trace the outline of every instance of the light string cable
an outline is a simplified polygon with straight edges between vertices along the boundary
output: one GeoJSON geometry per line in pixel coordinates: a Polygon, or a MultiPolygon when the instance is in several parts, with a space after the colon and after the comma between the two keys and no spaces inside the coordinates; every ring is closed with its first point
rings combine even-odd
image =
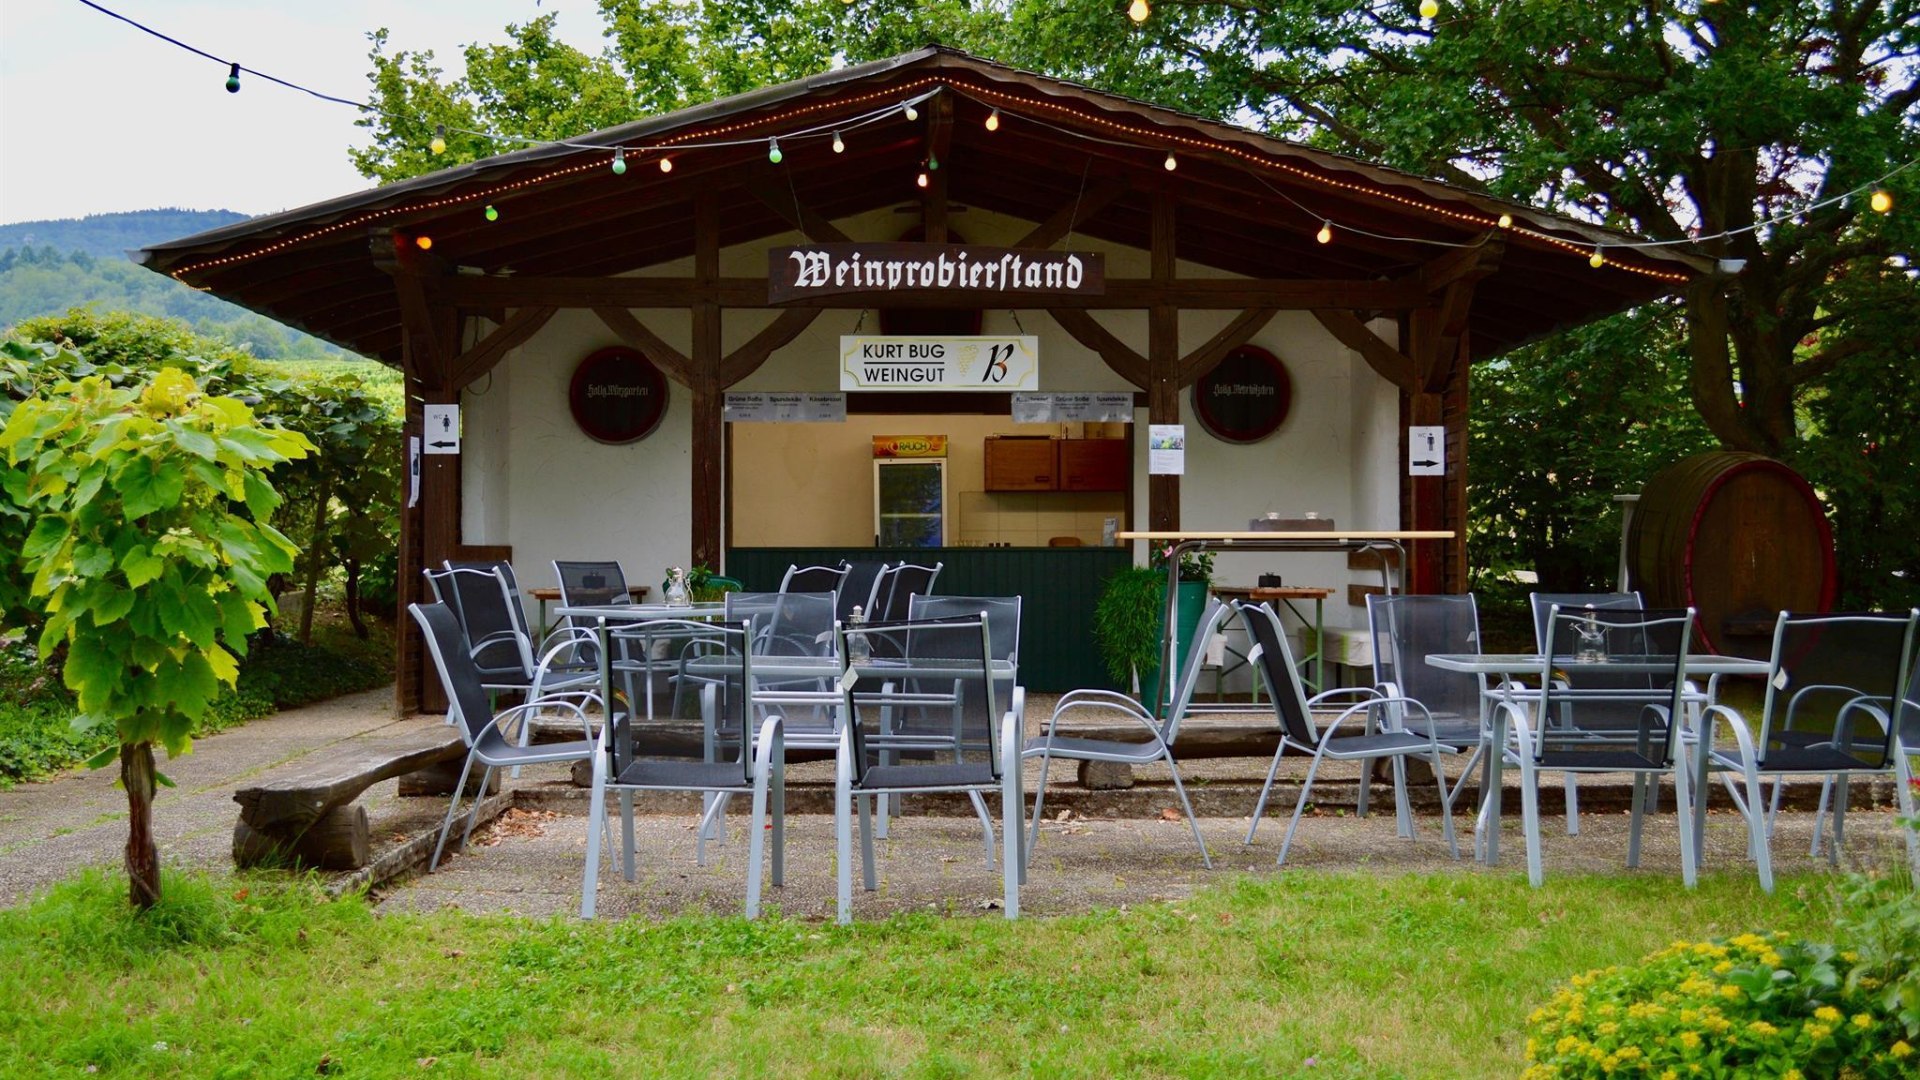
{"type": "Polygon", "coordinates": [[[1838,204],[1843,204],[1858,196],[1879,190],[1887,181],[1920,164],[1920,158],[1901,163],[1882,175],[1843,192],[1793,210],[1787,210],[1748,225],[1708,235],[1663,241],[1639,241],[1631,243],[1608,244],[1607,247],[1634,248],[1655,248],[1720,240],[1780,225],[1801,216],[1838,204]]]}
{"type": "MultiPolygon", "coordinates": [[[[427,122],[421,114],[388,111],[368,102],[358,102],[309,87],[220,57],[149,26],[92,0],[77,0],[83,5],[131,26],[149,35],[190,53],[326,102],[342,105],[389,120],[427,122]]],[[[647,145],[630,146],[563,139],[540,139],[479,129],[440,125],[445,132],[474,136],[498,143],[532,147],[555,147],[589,151],[666,149],[647,145]]],[[[939,92],[937,87],[919,95],[897,100],[884,107],[842,122],[824,124],[779,136],[791,142],[830,135],[834,131],[852,131],[884,119],[904,106],[921,104],[939,92]]],[[[672,149],[723,148],[762,144],[768,140],[762,137],[682,143],[672,149]]]]}

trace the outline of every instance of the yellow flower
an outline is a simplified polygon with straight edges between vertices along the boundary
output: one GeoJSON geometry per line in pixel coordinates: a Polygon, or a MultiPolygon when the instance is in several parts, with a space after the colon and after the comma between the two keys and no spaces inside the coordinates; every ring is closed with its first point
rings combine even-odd
{"type": "Polygon", "coordinates": [[[1761,961],[1770,967],[1777,967],[1781,962],[1781,958],[1778,953],[1770,949],[1760,950],[1758,955],[1761,961]]]}
{"type": "Polygon", "coordinates": [[[1565,1055],[1583,1045],[1583,1040],[1573,1035],[1562,1036],[1555,1045],[1556,1052],[1560,1054],[1565,1055]]]}
{"type": "Polygon", "coordinates": [[[1732,1000],[1737,999],[1741,996],[1741,992],[1738,987],[1730,984],[1721,986],[1719,992],[1722,997],[1732,1000]]]}
{"type": "Polygon", "coordinates": [[[1890,1048],[1889,1052],[1892,1057],[1897,1060],[1906,1058],[1913,1053],[1913,1048],[1904,1040],[1897,1040],[1890,1048]]]}
{"type": "Polygon", "coordinates": [[[1873,1025],[1874,1021],[1870,1014],[1862,1012],[1855,1015],[1852,1019],[1853,1025],[1863,1030],[1870,1029],[1873,1025]]]}
{"type": "Polygon", "coordinates": [[[1788,1068],[1782,1075],[1781,1080],[1803,1080],[1803,1074],[1796,1068],[1788,1068]]]}
{"type": "Polygon", "coordinates": [[[1602,1022],[1597,1027],[1598,1034],[1605,1036],[1615,1034],[1619,1029],[1619,1024],[1612,1021],[1602,1022]]]}
{"type": "Polygon", "coordinates": [[[1829,1025],[1809,1024],[1804,1030],[1811,1041],[1818,1042],[1824,1040],[1832,1034],[1832,1029],[1829,1025]]]}
{"type": "Polygon", "coordinates": [[[1672,1068],[1668,1068],[1661,1073],[1660,1080],[1678,1080],[1679,1073],[1672,1068]]]}
{"type": "Polygon", "coordinates": [[[1823,1005],[1816,1009],[1814,1014],[1815,1018],[1827,1023],[1834,1023],[1842,1019],[1842,1012],[1831,1006],[1823,1005]]]}
{"type": "Polygon", "coordinates": [[[1679,1036],[1682,1046],[1688,1050],[1698,1049],[1702,1042],[1701,1037],[1697,1032],[1691,1031],[1684,1031],[1679,1036]]]}
{"type": "Polygon", "coordinates": [[[1757,1035],[1766,1036],[1775,1034],[1779,1031],[1775,1026],[1763,1020],[1754,1020],[1748,1026],[1749,1031],[1757,1035]]]}
{"type": "Polygon", "coordinates": [[[1715,974],[1724,975],[1733,970],[1734,966],[1731,961],[1723,960],[1712,967],[1715,974]]]}

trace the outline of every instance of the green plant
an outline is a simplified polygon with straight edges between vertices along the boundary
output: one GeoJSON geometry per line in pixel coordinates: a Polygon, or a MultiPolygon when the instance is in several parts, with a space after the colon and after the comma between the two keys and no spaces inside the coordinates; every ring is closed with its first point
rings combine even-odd
{"type": "MultiPolygon", "coordinates": [[[[1190,551],[1182,552],[1179,562],[1179,580],[1183,582],[1196,582],[1211,584],[1213,579],[1214,552],[1210,551],[1190,551]]],[[[1164,578],[1167,561],[1173,549],[1169,546],[1150,550],[1150,566],[1164,578]]]]}
{"type": "Polygon", "coordinates": [[[1900,1077],[1913,1075],[1915,1051],[1900,1022],[1883,1008],[1872,978],[1855,979],[1858,953],[1796,940],[1783,931],[1769,935],[1743,934],[1721,941],[1677,942],[1631,966],[1614,966],[1575,977],[1529,1018],[1527,1078],[1612,1076],[1617,1073],[1660,1076],[1707,1075],[1900,1077]]]}
{"type": "Polygon", "coordinates": [[[1165,573],[1163,569],[1128,567],[1117,572],[1106,581],[1095,606],[1092,629],[1094,638],[1113,680],[1123,687],[1129,685],[1132,672],[1147,670],[1159,662],[1165,606],[1165,573]]]}
{"type": "Polygon", "coordinates": [[[265,477],[272,465],[308,454],[313,444],[295,432],[264,426],[241,400],[204,394],[192,375],[164,368],[143,385],[120,387],[97,375],[54,386],[17,404],[0,436],[6,492],[32,523],[18,556],[31,579],[29,594],[45,615],[37,646],[41,656],[66,646],[64,678],[89,726],[114,729],[118,743],[91,761],[103,766],[117,750],[130,811],[126,862],[133,904],[144,909],[160,900],[158,855],[151,829],[151,800],[157,781],[153,746],[179,756],[222,687],[234,685],[248,636],[263,626],[272,599],[266,577],[291,570],[294,547],[267,523],[280,498],[265,477]]]}

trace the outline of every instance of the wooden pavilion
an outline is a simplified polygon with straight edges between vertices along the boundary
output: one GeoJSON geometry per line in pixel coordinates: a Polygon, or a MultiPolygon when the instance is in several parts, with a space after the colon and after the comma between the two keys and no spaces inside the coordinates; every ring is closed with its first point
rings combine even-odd
{"type": "MultiPolygon", "coordinates": [[[[1402,448],[1407,424],[1445,425],[1446,474],[1398,478],[1400,529],[1463,529],[1465,508],[1467,379],[1470,365],[1551,333],[1674,292],[1713,263],[1673,248],[1627,248],[1634,238],[1420,177],[993,63],[946,48],[932,47],[533,148],[147,248],[137,258],[149,268],[405,371],[409,391],[408,434],[419,435],[424,406],[459,402],[509,356],[533,347],[558,312],[589,312],[605,334],[646,354],[690,400],[684,530],[692,562],[719,566],[725,545],[723,395],[798,340],[825,310],[1002,309],[1044,313],[1058,333],[1141,393],[1150,423],[1180,422],[1180,392],[1284,313],[1301,313],[1398,393],[1402,448]],[[908,241],[930,254],[950,243],[961,210],[1023,223],[1004,248],[1040,252],[1097,243],[1141,254],[1108,267],[1102,290],[1009,290],[989,298],[942,288],[852,289],[774,301],[769,292],[781,246],[908,241]]],[[[464,535],[462,456],[423,456],[418,501],[403,512],[402,602],[418,598],[421,566],[502,549],[464,535]]],[[[1409,583],[1417,592],[1464,589],[1464,542],[1416,546],[1409,583]]],[[[1145,522],[1156,531],[1180,526],[1182,477],[1154,475],[1144,480],[1145,522]]],[[[401,703],[421,700],[417,645],[401,652],[401,703]]]]}

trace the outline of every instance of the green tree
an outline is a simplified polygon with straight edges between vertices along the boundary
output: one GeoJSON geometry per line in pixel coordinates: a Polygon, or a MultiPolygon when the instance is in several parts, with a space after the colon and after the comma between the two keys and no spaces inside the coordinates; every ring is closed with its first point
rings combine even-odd
{"type": "Polygon", "coordinates": [[[41,654],[66,646],[64,677],[86,722],[115,729],[119,744],[94,761],[97,766],[117,755],[130,812],[125,860],[132,904],[145,910],[159,900],[161,887],[150,813],[158,774],[152,752],[156,743],[174,757],[189,749],[192,730],[223,685],[233,686],[250,633],[263,626],[272,601],[266,577],[291,568],[295,547],[267,523],[280,499],[265,475],[272,466],[307,455],[313,446],[298,433],[262,425],[243,401],[205,394],[190,374],[165,367],[143,384],[120,386],[97,374],[19,402],[0,434],[8,496],[32,520],[19,555],[46,617],[38,640],[41,654]]]}

